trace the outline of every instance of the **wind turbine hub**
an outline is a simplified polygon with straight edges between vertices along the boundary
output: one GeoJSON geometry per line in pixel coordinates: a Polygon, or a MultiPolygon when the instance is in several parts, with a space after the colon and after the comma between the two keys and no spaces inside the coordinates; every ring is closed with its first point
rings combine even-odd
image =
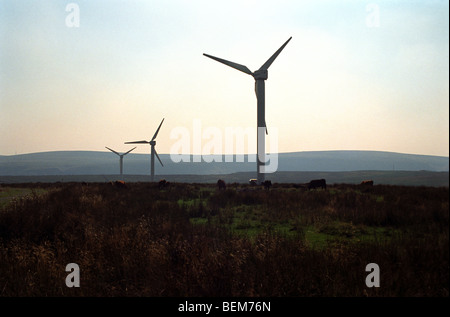
{"type": "Polygon", "coordinates": [[[156,145],[156,141],[150,141],[150,145],[155,146],[156,145]]]}
{"type": "Polygon", "coordinates": [[[253,76],[255,80],[267,80],[268,78],[268,71],[263,69],[264,70],[258,70],[253,73],[253,76]]]}

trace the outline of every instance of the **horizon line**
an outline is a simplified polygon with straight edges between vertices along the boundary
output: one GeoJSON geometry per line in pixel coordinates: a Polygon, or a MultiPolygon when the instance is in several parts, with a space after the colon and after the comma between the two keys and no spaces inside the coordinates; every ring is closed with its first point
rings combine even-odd
{"type": "MultiPolygon", "coordinates": [[[[437,157],[450,158],[450,156],[448,155],[426,154],[422,154],[401,152],[382,150],[341,150],[335,149],[333,150],[306,150],[292,151],[273,153],[269,152],[265,154],[272,154],[270,155],[279,154],[287,154],[317,152],[373,152],[386,153],[407,155],[426,156],[433,156],[437,157]]],[[[5,154],[7,155],[0,154],[0,157],[10,157],[24,155],[41,154],[45,153],[66,152],[91,152],[106,153],[110,153],[110,151],[92,150],[51,150],[47,151],[31,152],[26,153],[16,154],[5,154]]],[[[185,154],[178,154],[178,153],[174,155],[204,156],[228,156],[245,155],[243,156],[251,155],[249,156],[257,155],[257,153],[250,153],[252,154],[244,153],[228,153],[212,154],[195,154],[191,153],[185,154]]],[[[147,155],[150,153],[128,153],[131,155],[147,155]]],[[[172,154],[162,153],[158,155],[166,155],[170,156],[172,154]]]]}

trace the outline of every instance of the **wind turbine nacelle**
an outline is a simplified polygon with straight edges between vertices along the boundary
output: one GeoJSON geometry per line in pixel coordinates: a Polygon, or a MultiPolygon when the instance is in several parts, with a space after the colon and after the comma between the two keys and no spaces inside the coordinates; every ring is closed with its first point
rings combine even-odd
{"type": "Polygon", "coordinates": [[[150,141],[150,143],[149,141],[150,145],[155,146],[156,145],[156,141],[150,141]]]}
{"type": "Polygon", "coordinates": [[[257,80],[267,80],[268,78],[268,71],[266,70],[258,70],[253,73],[253,76],[256,81],[257,80]]]}

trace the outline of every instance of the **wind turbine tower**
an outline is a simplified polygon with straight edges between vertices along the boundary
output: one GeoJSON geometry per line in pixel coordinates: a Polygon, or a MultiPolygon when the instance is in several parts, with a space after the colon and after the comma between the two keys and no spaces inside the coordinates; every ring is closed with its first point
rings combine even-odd
{"type": "Polygon", "coordinates": [[[156,142],[155,140],[158,133],[164,120],[164,117],[154,135],[150,141],[139,141],[125,142],[125,144],[149,144],[151,147],[151,180],[153,183],[154,179],[154,158],[156,154],[156,156],[162,166],[164,166],[156,151],[155,146],[156,146],[156,142]]]}
{"type": "Polygon", "coordinates": [[[107,147],[104,148],[106,148],[112,152],[116,154],[120,157],[120,176],[124,175],[123,174],[123,157],[127,154],[129,153],[136,148],[137,147],[135,147],[127,152],[122,154],[119,153],[107,147]]]}
{"type": "Polygon", "coordinates": [[[255,81],[255,92],[257,100],[257,180],[258,184],[262,184],[264,181],[265,149],[265,133],[267,133],[267,128],[265,120],[265,82],[268,78],[268,69],[273,62],[292,38],[292,36],[255,72],[251,72],[246,66],[229,61],[206,54],[202,54],[208,57],[224,64],[254,77],[255,81]]]}

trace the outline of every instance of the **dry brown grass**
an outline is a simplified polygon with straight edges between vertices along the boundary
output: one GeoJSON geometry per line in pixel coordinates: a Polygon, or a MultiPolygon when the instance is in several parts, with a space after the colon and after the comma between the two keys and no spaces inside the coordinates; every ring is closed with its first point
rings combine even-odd
{"type": "Polygon", "coordinates": [[[159,190],[155,184],[141,183],[129,184],[128,189],[116,188],[108,184],[90,184],[86,186],[75,183],[47,185],[48,193],[15,200],[0,210],[0,296],[276,296],[448,296],[449,284],[448,188],[376,186],[366,191],[357,186],[336,185],[325,191],[300,191],[285,185],[276,185],[270,191],[258,190],[237,191],[232,185],[225,191],[217,191],[212,185],[192,184],[173,184],[165,190],[159,190]],[[264,223],[282,223],[295,219],[299,232],[309,225],[331,231],[330,223],[346,223],[339,230],[361,230],[364,226],[395,227],[395,234],[388,238],[381,236],[367,241],[331,240],[322,248],[312,248],[302,234],[288,235],[272,230],[270,225],[261,229],[252,236],[236,235],[229,229],[236,212],[256,211],[264,223]],[[368,288],[365,284],[365,265],[372,262],[378,263],[381,271],[381,288],[368,288]],[[79,264],[81,288],[68,288],[65,284],[65,265],[73,262],[79,264]],[[208,219],[202,226],[188,221],[192,216],[208,219]]]}

